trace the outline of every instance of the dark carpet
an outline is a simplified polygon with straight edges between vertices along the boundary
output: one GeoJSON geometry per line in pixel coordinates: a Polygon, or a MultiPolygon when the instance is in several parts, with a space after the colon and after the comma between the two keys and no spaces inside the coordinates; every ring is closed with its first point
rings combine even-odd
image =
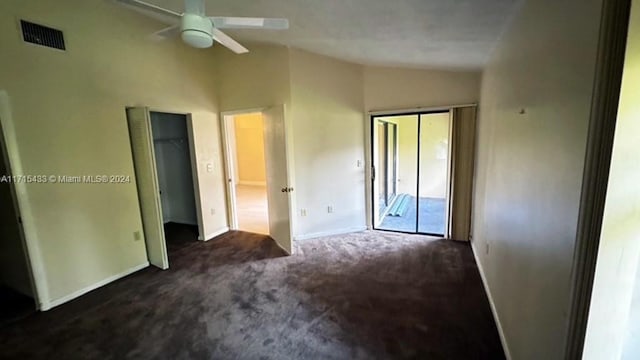
{"type": "Polygon", "coordinates": [[[33,298],[27,296],[17,292],[9,287],[0,284],[0,328],[27,317],[35,313],[35,303],[33,298]]]}
{"type": "Polygon", "coordinates": [[[185,241],[170,246],[170,269],[166,271],[149,268],[90,293],[74,301],[0,329],[0,357],[7,359],[499,359],[504,359],[498,335],[469,244],[391,233],[367,232],[298,242],[297,255],[286,257],[269,237],[241,232],[231,232],[208,242],[185,241]]]}
{"type": "Polygon", "coordinates": [[[433,198],[421,197],[419,201],[419,213],[418,211],[415,196],[411,196],[407,211],[401,216],[385,216],[378,228],[382,230],[409,232],[415,232],[443,236],[445,229],[446,200],[442,198],[433,198]],[[418,217],[418,227],[416,232],[416,217],[418,217]]]}

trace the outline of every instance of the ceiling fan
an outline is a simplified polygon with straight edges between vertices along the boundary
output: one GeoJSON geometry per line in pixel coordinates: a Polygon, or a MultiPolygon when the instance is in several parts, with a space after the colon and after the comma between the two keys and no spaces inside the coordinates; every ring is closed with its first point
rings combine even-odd
{"type": "Polygon", "coordinates": [[[288,20],[283,18],[235,17],[206,17],[204,0],[185,0],[184,12],[180,13],[138,0],[114,0],[118,3],[149,16],[173,25],[152,34],[157,38],[165,39],[180,35],[185,43],[196,48],[207,48],[212,46],[215,41],[238,54],[247,53],[247,49],[219,29],[256,29],[279,30],[288,29],[289,25],[288,20]]]}

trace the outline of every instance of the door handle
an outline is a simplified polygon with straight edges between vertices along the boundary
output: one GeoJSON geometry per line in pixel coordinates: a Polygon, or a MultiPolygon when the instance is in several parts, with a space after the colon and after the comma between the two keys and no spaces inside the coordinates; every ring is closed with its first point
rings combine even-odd
{"type": "Polygon", "coordinates": [[[282,192],[284,193],[293,192],[294,189],[291,187],[284,187],[286,188],[282,188],[281,191],[282,192]]]}

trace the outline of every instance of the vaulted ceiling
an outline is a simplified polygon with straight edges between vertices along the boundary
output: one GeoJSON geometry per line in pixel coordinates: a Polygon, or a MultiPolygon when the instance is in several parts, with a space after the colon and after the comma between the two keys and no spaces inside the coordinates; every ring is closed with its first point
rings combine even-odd
{"type": "MultiPolygon", "coordinates": [[[[517,0],[206,0],[206,11],[208,16],[240,16],[285,17],[290,20],[290,29],[285,31],[227,30],[228,34],[242,42],[262,42],[286,45],[329,56],[362,64],[376,65],[458,69],[477,69],[484,65],[509,20],[521,1],[517,0]]],[[[146,1],[182,13],[183,0],[146,0],[146,1]]]]}

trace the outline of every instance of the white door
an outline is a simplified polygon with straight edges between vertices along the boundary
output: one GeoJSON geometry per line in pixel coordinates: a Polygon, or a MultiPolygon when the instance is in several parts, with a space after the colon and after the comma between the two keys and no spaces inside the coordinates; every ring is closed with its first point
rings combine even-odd
{"type": "Polygon", "coordinates": [[[286,251],[290,254],[292,253],[292,234],[290,214],[291,192],[294,190],[289,183],[287,156],[287,141],[285,129],[284,106],[280,105],[263,111],[265,156],[267,191],[269,214],[269,222],[270,236],[286,251]]]}
{"type": "Polygon", "coordinates": [[[143,107],[127,108],[127,115],[134,165],[139,200],[148,259],[151,264],[162,269],[168,269],[169,265],[162,218],[162,212],[154,151],[149,109],[143,107]]]}
{"type": "Polygon", "coordinates": [[[234,117],[231,115],[226,115],[222,115],[223,136],[225,155],[225,171],[227,188],[228,200],[227,204],[228,208],[229,222],[230,229],[234,230],[238,230],[238,221],[236,203],[237,198],[236,193],[237,170],[236,167],[236,150],[234,117]]]}

